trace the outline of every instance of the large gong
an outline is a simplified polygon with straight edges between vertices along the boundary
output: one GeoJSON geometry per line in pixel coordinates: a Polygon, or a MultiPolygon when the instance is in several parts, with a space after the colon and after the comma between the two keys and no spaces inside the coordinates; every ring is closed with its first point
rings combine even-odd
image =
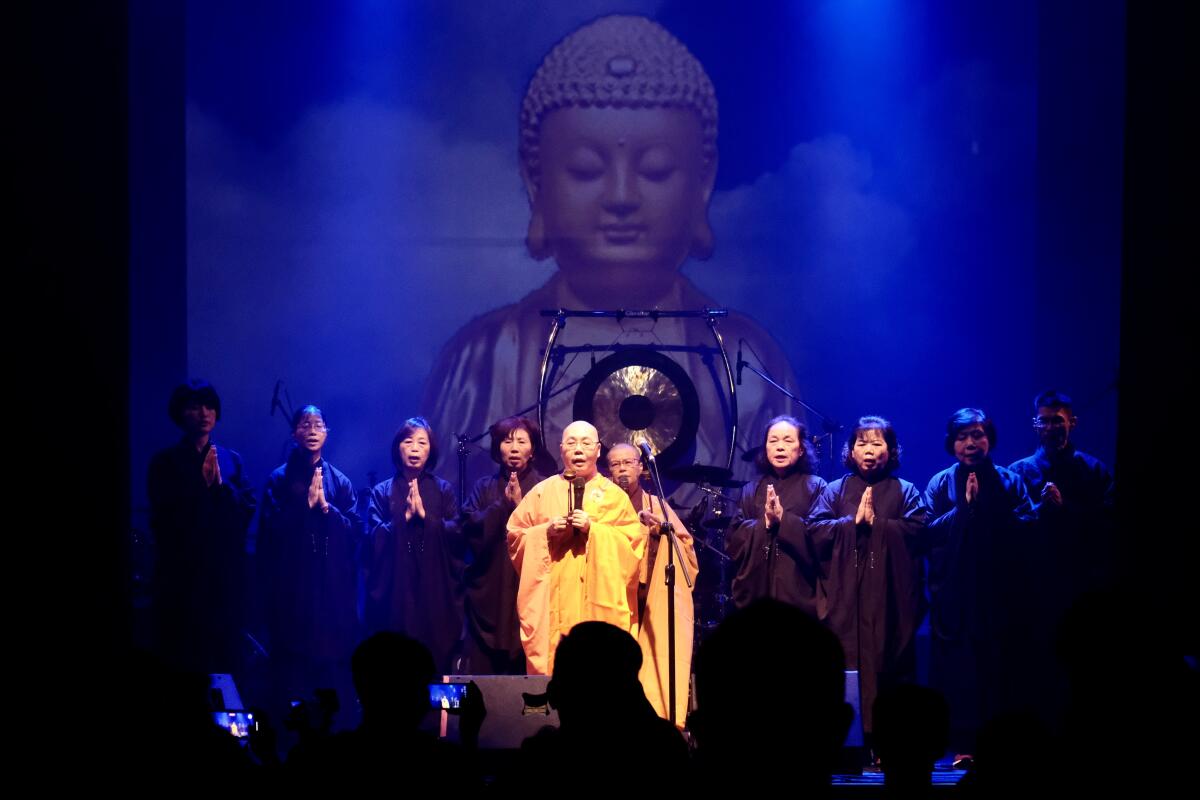
{"type": "Polygon", "coordinates": [[[662,353],[645,348],[631,348],[618,351],[596,363],[583,379],[576,393],[573,410],[574,418],[590,421],[597,428],[601,441],[608,447],[620,442],[636,443],[644,439],[665,466],[677,462],[695,442],[699,421],[699,401],[694,385],[683,368],[662,353]]]}

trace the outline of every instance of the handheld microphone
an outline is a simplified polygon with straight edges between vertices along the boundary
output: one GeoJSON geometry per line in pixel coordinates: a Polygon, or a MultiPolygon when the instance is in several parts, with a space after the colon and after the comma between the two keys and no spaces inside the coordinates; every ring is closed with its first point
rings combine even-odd
{"type": "MultiPolygon", "coordinates": [[[[573,493],[573,510],[582,509],[586,480],[581,476],[576,476],[572,481],[573,493]]],[[[577,534],[580,530],[576,528],[577,534]]]]}
{"type": "MultiPolygon", "coordinates": [[[[573,469],[568,466],[562,474],[562,478],[573,485],[576,475],[573,469]]],[[[574,498],[575,496],[573,491],[569,492],[568,491],[567,502],[568,507],[567,514],[568,518],[575,508],[574,498]]]]}

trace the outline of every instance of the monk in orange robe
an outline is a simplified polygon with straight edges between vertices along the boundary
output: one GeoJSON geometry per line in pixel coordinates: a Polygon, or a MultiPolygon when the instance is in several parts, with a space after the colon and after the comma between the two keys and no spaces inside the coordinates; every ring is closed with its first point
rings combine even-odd
{"type": "Polygon", "coordinates": [[[561,451],[565,472],[538,483],[526,494],[508,520],[507,535],[509,554],[519,575],[517,601],[521,640],[530,674],[552,674],[554,652],[561,637],[579,622],[593,620],[607,622],[635,635],[636,593],[639,565],[645,549],[645,532],[625,491],[596,471],[601,446],[596,428],[585,421],[575,421],[563,431],[561,451]],[[581,502],[573,502],[578,487],[581,502]]]}
{"type": "Polygon", "coordinates": [[[607,455],[609,474],[629,495],[647,538],[646,552],[639,565],[638,601],[635,608],[637,619],[634,633],[644,654],[639,677],[648,700],[661,717],[669,720],[669,613],[666,574],[668,541],[659,537],[664,516],[672,524],[683,558],[675,557],[675,672],[676,676],[675,723],[682,728],[686,719],[694,627],[694,609],[692,591],[683,575],[684,569],[694,582],[698,573],[698,563],[691,535],[670,505],[642,488],[643,467],[639,451],[630,444],[621,443],[611,447],[607,455]]]}

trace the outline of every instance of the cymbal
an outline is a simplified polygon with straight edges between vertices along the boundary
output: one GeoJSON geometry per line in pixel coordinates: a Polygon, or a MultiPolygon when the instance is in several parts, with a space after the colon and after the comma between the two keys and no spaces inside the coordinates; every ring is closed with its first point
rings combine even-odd
{"type": "Polygon", "coordinates": [[[732,472],[728,469],[720,467],[700,464],[691,464],[668,469],[664,473],[667,478],[683,482],[701,483],[728,488],[740,488],[747,482],[732,479],[732,472]]]}

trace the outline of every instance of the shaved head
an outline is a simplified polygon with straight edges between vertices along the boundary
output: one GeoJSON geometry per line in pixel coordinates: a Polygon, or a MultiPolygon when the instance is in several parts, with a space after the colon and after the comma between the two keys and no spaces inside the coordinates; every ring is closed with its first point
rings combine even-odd
{"type": "Polygon", "coordinates": [[[635,457],[640,457],[640,452],[638,448],[631,444],[626,442],[620,442],[610,447],[609,452],[610,457],[615,453],[627,451],[635,457]]]}
{"type": "Polygon", "coordinates": [[[640,449],[627,442],[620,442],[611,447],[606,455],[609,477],[623,487],[631,496],[635,496],[640,487],[639,483],[643,470],[640,449]]]}
{"type": "Polygon", "coordinates": [[[597,462],[600,451],[600,444],[597,429],[589,422],[579,420],[571,423],[564,429],[561,446],[561,456],[566,471],[572,471],[588,480],[597,473],[597,462]]]}
{"type": "Polygon", "coordinates": [[[598,441],[598,432],[594,425],[584,420],[578,420],[570,423],[563,431],[563,442],[565,442],[571,437],[581,438],[588,437],[594,442],[598,441]]]}

